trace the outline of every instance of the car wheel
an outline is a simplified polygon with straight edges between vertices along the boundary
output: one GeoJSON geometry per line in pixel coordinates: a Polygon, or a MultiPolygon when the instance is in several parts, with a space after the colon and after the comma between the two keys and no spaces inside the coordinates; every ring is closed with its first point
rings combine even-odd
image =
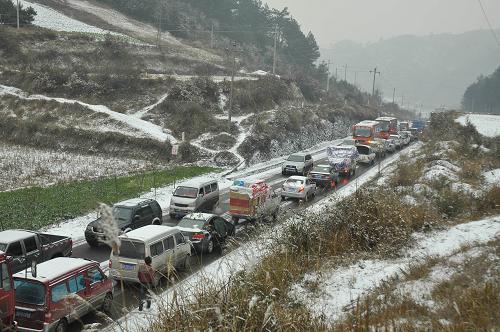
{"type": "Polygon", "coordinates": [[[206,253],[211,254],[213,252],[214,248],[214,243],[212,238],[208,243],[206,249],[206,253]]]}
{"type": "Polygon", "coordinates": [[[161,225],[162,223],[160,219],[159,218],[155,218],[152,222],[152,225],[161,225]]]}
{"type": "Polygon", "coordinates": [[[68,324],[66,320],[66,319],[62,318],[58,323],[55,329],[55,332],[67,332],[68,330],[68,324]]]}
{"type": "Polygon", "coordinates": [[[101,309],[104,313],[108,314],[112,313],[111,312],[113,301],[113,297],[111,293],[107,293],[104,299],[101,309]]]}
{"type": "Polygon", "coordinates": [[[286,201],[286,197],[285,196],[281,196],[281,201],[286,201]]]}

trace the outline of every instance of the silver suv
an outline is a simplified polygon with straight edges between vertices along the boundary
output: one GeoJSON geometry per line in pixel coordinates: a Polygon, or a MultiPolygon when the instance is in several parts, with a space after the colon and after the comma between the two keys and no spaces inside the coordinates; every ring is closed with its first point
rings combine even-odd
{"type": "Polygon", "coordinates": [[[311,154],[303,153],[296,153],[289,156],[287,160],[282,164],[282,175],[295,174],[306,175],[313,167],[313,160],[311,154]]]}

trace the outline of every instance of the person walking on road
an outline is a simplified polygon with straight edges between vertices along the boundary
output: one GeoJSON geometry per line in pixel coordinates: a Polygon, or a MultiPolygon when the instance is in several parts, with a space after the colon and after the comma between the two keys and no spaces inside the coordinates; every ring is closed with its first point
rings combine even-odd
{"type": "Polygon", "coordinates": [[[140,284],[140,294],[139,311],[143,311],[144,300],[146,300],[146,307],[148,310],[151,306],[151,298],[149,292],[151,291],[155,276],[155,271],[151,265],[152,261],[151,257],[147,256],[144,260],[144,264],[139,265],[138,277],[140,284]]]}

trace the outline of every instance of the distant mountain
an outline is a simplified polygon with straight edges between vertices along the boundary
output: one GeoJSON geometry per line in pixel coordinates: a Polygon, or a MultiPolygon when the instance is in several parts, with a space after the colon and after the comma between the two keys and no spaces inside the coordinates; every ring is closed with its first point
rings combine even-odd
{"type": "Polygon", "coordinates": [[[344,79],[343,65],[348,64],[347,80],[353,82],[355,77],[354,70],[359,71],[356,75],[357,82],[362,88],[371,92],[373,75],[367,72],[376,66],[381,73],[377,78],[377,86],[386,98],[392,99],[393,90],[395,86],[398,103],[401,102],[401,94],[405,95],[405,106],[408,99],[412,105],[423,104],[425,108],[433,108],[443,105],[450,106],[459,106],[463,95],[467,87],[481,75],[487,75],[494,71],[500,64],[500,47],[495,44],[490,32],[481,30],[468,32],[461,34],[442,34],[419,37],[415,36],[401,36],[369,44],[361,44],[350,41],[339,42],[329,49],[321,49],[322,60],[332,60],[338,68],[338,75],[339,79],[344,79]]]}

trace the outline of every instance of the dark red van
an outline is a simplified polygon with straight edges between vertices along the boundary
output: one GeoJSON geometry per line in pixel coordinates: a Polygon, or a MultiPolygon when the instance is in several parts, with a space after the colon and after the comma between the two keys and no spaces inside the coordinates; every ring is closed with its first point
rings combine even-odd
{"type": "Polygon", "coordinates": [[[0,331],[4,332],[9,331],[16,331],[16,325],[14,319],[15,299],[14,294],[14,290],[11,271],[10,260],[4,252],[0,251],[0,331]]]}
{"type": "Polygon", "coordinates": [[[107,312],[111,308],[113,297],[113,282],[100,269],[99,263],[83,259],[64,257],[59,257],[37,265],[36,277],[32,276],[31,271],[22,271],[14,275],[14,281],[16,301],[16,319],[19,331],[53,331],[62,332],[67,331],[69,324],[97,308],[107,312]]]}

